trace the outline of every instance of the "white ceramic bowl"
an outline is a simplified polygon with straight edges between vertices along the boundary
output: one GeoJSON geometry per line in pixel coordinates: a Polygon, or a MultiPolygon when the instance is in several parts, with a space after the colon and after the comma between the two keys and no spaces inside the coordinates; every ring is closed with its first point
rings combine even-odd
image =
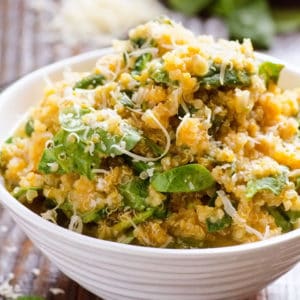
{"type": "MultiPolygon", "coordinates": [[[[183,250],[169,249],[159,249],[127,245],[95,239],[75,233],[46,221],[26,208],[16,200],[0,184],[0,200],[9,211],[14,219],[39,249],[68,276],[93,293],[106,299],[181,299],[206,299],[235,299],[244,298],[258,291],[293,267],[300,259],[300,229],[296,230],[278,237],[255,243],[223,248],[183,250]]],[[[75,70],[89,70],[98,57],[110,51],[107,49],[85,54],[59,62],[34,72],[11,86],[0,95],[0,142],[5,140],[19,119],[31,105],[35,104],[42,96],[45,83],[43,78],[46,73],[53,80],[60,79],[63,69],[68,66],[75,70]]],[[[281,85],[287,87],[300,86],[300,74],[290,69],[285,69],[280,80],[281,85]]],[[[257,55],[260,60],[274,60],[273,58],[262,55],[257,55]]]]}

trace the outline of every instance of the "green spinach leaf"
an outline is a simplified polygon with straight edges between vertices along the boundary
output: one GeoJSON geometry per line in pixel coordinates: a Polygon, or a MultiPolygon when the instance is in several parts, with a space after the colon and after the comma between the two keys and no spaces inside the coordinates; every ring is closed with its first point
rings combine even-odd
{"type": "MultiPolygon", "coordinates": [[[[38,170],[42,173],[48,174],[51,173],[70,173],[74,172],[85,176],[91,179],[93,178],[92,167],[100,165],[101,157],[96,153],[91,154],[88,150],[86,152],[87,144],[84,140],[74,141],[70,139],[70,133],[64,130],[60,130],[54,137],[54,143],[53,147],[44,150],[42,157],[38,166],[38,170]]],[[[85,132],[79,132],[80,135],[83,136],[85,132]]]]}
{"type": "Polygon", "coordinates": [[[30,119],[26,122],[25,127],[25,132],[28,137],[32,137],[31,136],[34,131],[34,121],[31,119],[30,119]]]}
{"type": "Polygon", "coordinates": [[[289,219],[291,223],[297,222],[300,217],[300,211],[290,210],[285,212],[286,215],[289,219]]]}
{"type": "Polygon", "coordinates": [[[283,173],[275,177],[266,177],[258,179],[251,180],[247,183],[246,190],[246,196],[247,198],[251,198],[255,196],[256,194],[257,193],[263,190],[268,190],[277,196],[279,195],[284,187],[287,183],[287,177],[285,173],[283,173]]]}
{"type": "Polygon", "coordinates": [[[81,215],[82,221],[84,223],[98,222],[100,220],[104,218],[107,214],[106,206],[105,208],[99,209],[95,209],[91,211],[85,213],[81,215]]]}
{"type": "Polygon", "coordinates": [[[97,129],[96,132],[100,137],[100,142],[95,145],[95,150],[108,156],[122,155],[120,148],[124,148],[127,150],[133,149],[136,144],[141,140],[141,136],[139,132],[124,121],[122,129],[123,133],[123,136],[119,135],[113,135],[102,129],[97,129]],[[125,144],[121,147],[122,142],[125,144]]]}
{"type": "MultiPolygon", "coordinates": [[[[66,217],[70,219],[74,214],[74,210],[75,211],[72,203],[66,200],[67,201],[65,201],[59,205],[59,210],[61,210],[64,214],[66,217]]],[[[48,207],[50,208],[54,208],[58,204],[55,200],[51,199],[46,199],[54,204],[52,207],[48,207]]]]}
{"type": "Polygon", "coordinates": [[[60,122],[63,129],[59,130],[54,137],[52,146],[44,150],[43,154],[38,166],[39,171],[46,174],[53,173],[69,173],[74,172],[86,176],[91,180],[93,177],[92,169],[98,167],[102,157],[113,156],[123,154],[122,149],[130,150],[140,141],[141,136],[137,130],[132,127],[123,120],[121,125],[122,134],[118,135],[110,133],[100,126],[95,128],[88,127],[83,123],[82,118],[90,110],[81,110],[75,113],[72,109],[68,109],[60,115],[60,122]],[[94,139],[95,135],[98,139],[96,142],[94,139]]]}
{"type": "Polygon", "coordinates": [[[293,229],[293,227],[288,216],[285,213],[281,207],[268,207],[268,211],[273,217],[277,226],[282,228],[283,233],[284,232],[287,232],[293,229]]]}
{"type": "Polygon", "coordinates": [[[123,232],[124,231],[134,226],[134,224],[137,225],[146,221],[153,216],[154,212],[155,212],[155,208],[147,208],[146,210],[137,214],[131,219],[122,220],[113,226],[112,227],[112,231],[114,234],[116,236],[123,232]]]}
{"type": "Polygon", "coordinates": [[[8,140],[5,140],[5,143],[8,144],[12,144],[13,142],[13,137],[12,136],[6,139],[8,140]]]}
{"type": "Polygon", "coordinates": [[[103,75],[99,74],[93,74],[84,78],[79,81],[74,85],[73,89],[95,89],[97,86],[102,85],[104,84],[105,78],[103,75]]]}
{"type": "Polygon", "coordinates": [[[154,154],[155,155],[160,156],[163,152],[163,151],[160,146],[159,146],[152,140],[150,138],[144,137],[144,139],[146,144],[151,150],[154,154]]]}
{"type": "Polygon", "coordinates": [[[215,65],[213,64],[206,75],[202,77],[198,77],[198,81],[201,87],[205,88],[206,89],[214,89],[218,88],[222,86],[231,88],[238,87],[246,87],[250,85],[251,83],[251,78],[249,73],[244,70],[238,70],[227,68],[225,70],[224,77],[222,83],[220,76],[220,67],[219,65],[215,65]]]}
{"type": "Polygon", "coordinates": [[[156,69],[150,76],[150,78],[154,80],[155,83],[160,84],[164,84],[168,85],[170,82],[169,76],[168,72],[162,69],[156,69]]]}
{"type": "Polygon", "coordinates": [[[145,201],[148,195],[148,190],[149,182],[145,180],[143,180],[139,178],[134,178],[129,182],[125,184],[119,186],[119,191],[120,193],[123,197],[124,204],[138,211],[144,211],[147,206],[146,202],[145,201]]]}
{"type": "Polygon", "coordinates": [[[284,68],[284,65],[280,64],[276,64],[271,62],[263,62],[259,67],[259,74],[265,81],[265,82],[267,86],[270,82],[271,81],[275,83],[275,85],[278,81],[281,70],[284,68]]]}
{"type": "Polygon", "coordinates": [[[152,178],[151,184],[156,191],[163,192],[168,192],[172,193],[181,192],[193,192],[202,191],[207,189],[213,186],[215,182],[211,174],[206,168],[201,165],[197,164],[190,164],[188,165],[180,166],[155,175],[152,178]]]}
{"type": "Polygon", "coordinates": [[[232,218],[227,214],[226,213],[223,217],[215,222],[212,222],[210,218],[207,218],[206,220],[206,224],[208,232],[216,232],[224,229],[229,227],[230,226],[232,222],[232,218]]]}
{"type": "Polygon", "coordinates": [[[16,198],[19,198],[27,193],[27,191],[37,191],[41,190],[41,187],[18,187],[14,189],[12,193],[12,196],[16,198]]]}
{"type": "Polygon", "coordinates": [[[134,38],[130,39],[131,44],[136,48],[140,48],[146,43],[147,39],[142,37],[136,37],[138,38],[134,38]]]}
{"type": "Polygon", "coordinates": [[[139,75],[145,68],[148,62],[150,62],[152,58],[152,54],[150,53],[145,53],[138,57],[135,63],[133,71],[133,75],[139,75]]]}

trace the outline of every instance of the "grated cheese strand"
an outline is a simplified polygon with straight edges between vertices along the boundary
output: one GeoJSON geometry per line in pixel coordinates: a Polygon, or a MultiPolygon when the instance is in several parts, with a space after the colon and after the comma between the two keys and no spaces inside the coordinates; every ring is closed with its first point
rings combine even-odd
{"type": "Polygon", "coordinates": [[[73,215],[70,220],[70,222],[68,228],[69,229],[73,231],[78,233],[82,233],[83,229],[83,223],[81,218],[77,215],[73,215]]]}
{"type": "Polygon", "coordinates": [[[265,238],[265,236],[261,233],[255,229],[250,226],[246,224],[246,220],[240,217],[237,212],[235,208],[233,206],[231,202],[226,195],[224,191],[220,190],[216,192],[221,199],[222,203],[223,203],[225,212],[235,221],[240,224],[244,226],[245,230],[249,233],[257,236],[260,240],[264,240],[265,238]]]}
{"type": "Polygon", "coordinates": [[[171,139],[167,131],[164,127],[154,115],[152,111],[149,109],[147,110],[146,110],[145,114],[147,113],[159,127],[162,131],[164,134],[166,138],[166,144],[165,148],[163,152],[159,157],[153,158],[149,158],[133,153],[118,145],[113,145],[112,148],[114,148],[121,152],[121,153],[125,154],[138,161],[149,162],[153,162],[158,160],[165,156],[168,152],[170,148],[171,143],[171,139]]]}
{"type": "Polygon", "coordinates": [[[220,84],[223,85],[224,85],[225,71],[226,71],[227,63],[226,61],[223,61],[220,68],[220,84]]]}
{"type": "Polygon", "coordinates": [[[97,174],[109,174],[109,171],[104,169],[92,169],[91,172],[97,174]]]}

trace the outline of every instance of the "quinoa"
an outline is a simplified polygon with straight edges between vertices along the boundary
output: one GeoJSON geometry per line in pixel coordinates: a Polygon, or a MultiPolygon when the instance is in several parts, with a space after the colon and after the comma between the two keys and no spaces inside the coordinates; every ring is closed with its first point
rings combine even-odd
{"type": "Polygon", "coordinates": [[[300,89],[283,90],[276,84],[282,66],[269,62],[259,63],[255,57],[250,40],[241,42],[214,39],[209,36],[196,36],[179,24],[163,17],[131,29],[128,40],[114,42],[114,53],[99,58],[93,70],[82,73],[69,72],[62,80],[47,87],[39,104],[31,109],[29,116],[1,147],[1,172],[7,188],[13,196],[46,219],[77,232],[112,241],[152,247],[185,248],[218,247],[258,241],[298,228],[300,223],[300,149],[298,121],[300,98],[300,89]]]}

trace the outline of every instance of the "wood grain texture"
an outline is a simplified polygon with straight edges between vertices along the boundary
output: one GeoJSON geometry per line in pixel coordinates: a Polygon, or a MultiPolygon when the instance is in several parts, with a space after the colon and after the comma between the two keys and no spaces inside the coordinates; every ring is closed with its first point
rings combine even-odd
{"type": "MultiPolygon", "coordinates": [[[[29,0],[0,0],[0,86],[13,80],[37,68],[55,61],[90,49],[86,47],[73,49],[59,43],[46,43],[43,38],[44,34],[44,26],[47,21],[46,15],[28,10],[29,0]]],[[[12,284],[18,284],[23,295],[37,295],[49,299],[61,300],[66,299],[90,300],[99,299],[82,288],[76,283],[64,275],[36,248],[32,244],[12,220],[7,212],[0,205],[0,285],[12,272],[15,276],[12,284]],[[60,288],[66,292],[60,295],[54,295],[50,292],[51,288],[60,288]],[[35,275],[37,269],[40,273],[39,277],[35,275]]],[[[300,300],[300,264],[289,273],[249,300],[300,300]]],[[[276,38],[274,46],[270,53],[300,66],[300,33],[276,38]]],[[[226,37],[226,30],[221,22],[213,18],[203,23],[196,19],[183,20],[185,25],[191,28],[198,33],[213,34],[218,37],[226,37]]],[[[174,16],[180,19],[179,15],[174,16]]]]}

